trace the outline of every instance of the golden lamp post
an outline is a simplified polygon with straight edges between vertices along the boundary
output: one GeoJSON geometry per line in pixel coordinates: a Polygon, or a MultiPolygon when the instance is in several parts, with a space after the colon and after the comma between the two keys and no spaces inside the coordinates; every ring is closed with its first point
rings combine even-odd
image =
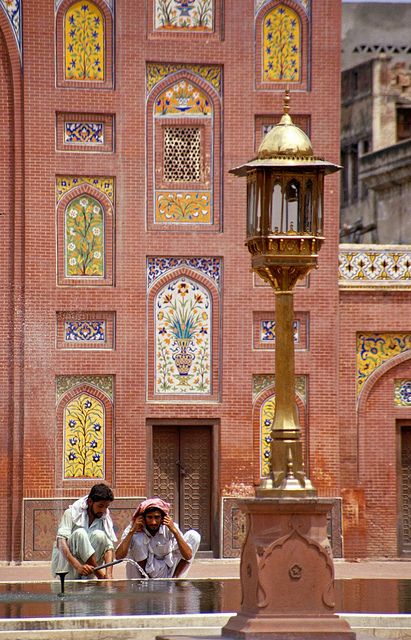
{"type": "Polygon", "coordinates": [[[286,90],[283,116],[265,137],[259,148],[257,158],[231,170],[234,175],[247,178],[247,245],[252,257],[252,269],[275,289],[275,412],[271,438],[271,472],[269,477],[261,481],[254,498],[241,500],[241,505],[247,516],[247,534],[242,550],[240,570],[242,593],[241,611],[227,622],[222,631],[223,636],[250,640],[263,639],[288,640],[328,638],[350,640],[356,637],[349,625],[335,614],[333,558],[327,536],[327,516],[334,502],[328,498],[320,498],[304,470],[301,438],[295,396],[293,315],[293,289],[296,283],[317,266],[318,254],[323,242],[324,176],[339,170],[339,166],[315,157],[309,137],[292,122],[289,112],[289,94],[286,90]]]}

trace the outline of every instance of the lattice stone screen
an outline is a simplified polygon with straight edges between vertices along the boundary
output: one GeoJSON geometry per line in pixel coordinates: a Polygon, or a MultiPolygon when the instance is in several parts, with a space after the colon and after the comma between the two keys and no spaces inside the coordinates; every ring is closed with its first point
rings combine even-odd
{"type": "Polygon", "coordinates": [[[200,181],[201,177],[201,150],[200,146],[201,138],[200,129],[192,127],[167,127],[164,131],[164,180],[168,182],[193,182],[200,181]]]}

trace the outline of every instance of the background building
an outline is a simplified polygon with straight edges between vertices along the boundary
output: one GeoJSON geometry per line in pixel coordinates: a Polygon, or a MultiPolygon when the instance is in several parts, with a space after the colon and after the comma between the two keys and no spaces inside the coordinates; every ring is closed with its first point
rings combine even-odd
{"type": "MultiPolygon", "coordinates": [[[[48,559],[56,523],[63,507],[102,478],[113,486],[116,497],[112,512],[121,530],[139,499],[155,492],[172,501],[177,522],[201,530],[204,554],[238,556],[245,525],[237,505],[268,471],[270,430],[275,400],[274,359],[274,302],[272,290],[252,275],[245,243],[245,185],[227,172],[254,155],[263,135],[280,117],[285,86],[291,86],[293,120],[309,133],[316,154],[338,163],[340,94],[340,0],[169,0],[81,0],[57,0],[44,6],[33,0],[0,0],[0,99],[2,103],[0,216],[1,232],[1,457],[6,479],[1,488],[0,559],[48,559]]],[[[295,298],[296,393],[309,476],[322,495],[336,498],[330,529],[336,555],[342,555],[341,504],[346,556],[398,555],[398,443],[410,409],[395,403],[407,397],[409,330],[407,293],[379,283],[369,294],[369,280],[353,276],[343,261],[338,281],[339,177],[331,175],[325,183],[325,244],[320,256],[320,269],[299,285],[295,298]]]]}
{"type": "Polygon", "coordinates": [[[410,322],[411,210],[410,206],[411,126],[411,49],[408,35],[411,22],[411,4],[387,3],[343,3],[343,42],[341,161],[343,165],[340,246],[340,432],[345,434],[340,455],[344,461],[342,485],[351,488],[343,492],[345,507],[345,546],[369,556],[407,554],[411,551],[411,407],[410,322]],[[355,365],[352,356],[354,349],[357,355],[355,365]]]}

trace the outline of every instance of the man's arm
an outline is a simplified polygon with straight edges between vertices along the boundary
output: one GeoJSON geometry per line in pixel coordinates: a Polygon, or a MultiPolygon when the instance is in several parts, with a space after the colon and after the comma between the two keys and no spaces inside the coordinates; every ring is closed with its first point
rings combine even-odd
{"type": "Polygon", "coordinates": [[[143,531],[144,527],[144,519],[142,515],[135,517],[131,522],[129,529],[126,534],[122,539],[116,550],[115,557],[116,555],[116,559],[122,559],[126,557],[128,553],[132,539],[133,535],[138,532],[143,531]]]}
{"type": "Polygon", "coordinates": [[[57,547],[63,554],[67,560],[73,567],[79,575],[82,575],[86,576],[92,574],[94,570],[93,566],[86,563],[82,564],[78,559],[73,556],[68,546],[66,539],[62,537],[57,537],[57,547]]]}
{"type": "Polygon", "coordinates": [[[166,515],[163,520],[163,524],[165,524],[174,536],[177,542],[179,550],[183,559],[189,562],[192,558],[192,550],[188,543],[184,539],[182,534],[176,526],[170,516],[166,515]]]}

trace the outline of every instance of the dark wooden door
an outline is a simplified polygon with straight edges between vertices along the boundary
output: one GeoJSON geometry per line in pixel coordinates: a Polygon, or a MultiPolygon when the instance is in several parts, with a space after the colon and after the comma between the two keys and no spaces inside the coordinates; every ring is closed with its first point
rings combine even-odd
{"type": "Polygon", "coordinates": [[[400,507],[399,511],[400,517],[400,552],[405,555],[411,555],[411,426],[405,426],[401,428],[401,470],[400,483],[401,487],[400,494],[400,507]]]}
{"type": "Polygon", "coordinates": [[[200,550],[211,550],[211,502],[212,480],[211,457],[211,428],[207,426],[153,426],[153,494],[166,500],[172,504],[172,517],[179,524],[180,529],[184,532],[191,528],[200,532],[201,536],[200,550]]]}

